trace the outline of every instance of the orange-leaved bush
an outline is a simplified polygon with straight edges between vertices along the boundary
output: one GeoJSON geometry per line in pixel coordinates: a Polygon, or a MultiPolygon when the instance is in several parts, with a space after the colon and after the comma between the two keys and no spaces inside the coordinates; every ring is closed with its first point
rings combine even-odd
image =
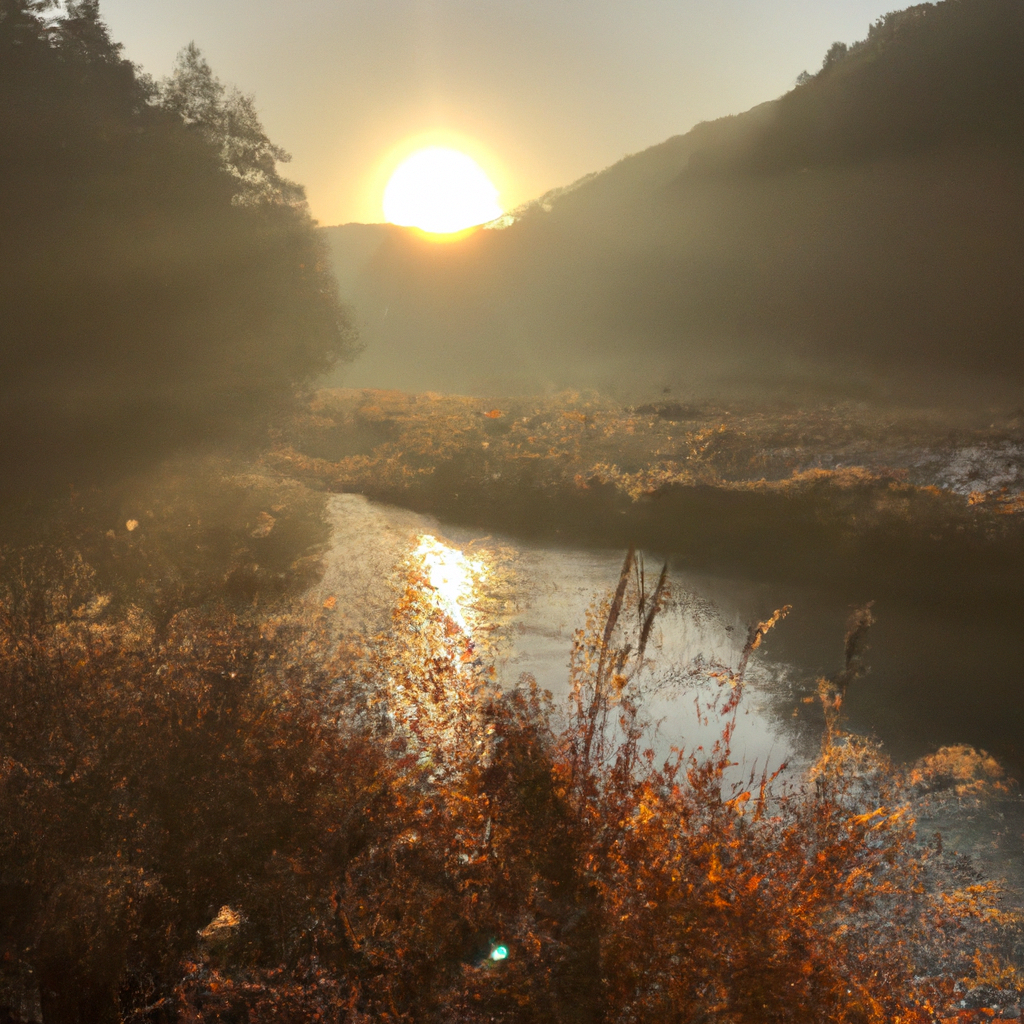
{"type": "Polygon", "coordinates": [[[180,611],[158,634],[142,614],[106,623],[65,608],[25,621],[6,611],[0,634],[2,868],[6,991],[38,989],[45,1020],[334,1021],[484,1022],[772,1021],[923,1022],[954,1001],[953,982],[965,977],[1015,984],[998,945],[1011,920],[998,911],[994,887],[954,871],[939,851],[916,842],[905,777],[873,745],[843,730],[842,697],[857,675],[869,611],[855,615],[847,640],[845,668],[820,688],[826,724],[821,755],[807,776],[759,774],[735,784],[730,744],[749,663],[786,609],[755,625],[736,664],[706,666],[721,738],[709,750],[680,747],[659,762],[644,711],[653,623],[667,596],[666,572],[647,594],[631,550],[616,589],[574,637],[567,704],[561,708],[530,680],[503,692],[472,640],[414,572],[386,631],[358,650],[339,641],[328,616],[243,616],[210,606],[180,611]]]}

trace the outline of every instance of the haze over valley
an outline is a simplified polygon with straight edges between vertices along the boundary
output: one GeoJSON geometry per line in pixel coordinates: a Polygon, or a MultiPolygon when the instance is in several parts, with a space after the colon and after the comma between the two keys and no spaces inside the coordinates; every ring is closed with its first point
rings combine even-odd
{"type": "Polygon", "coordinates": [[[1024,292],[1019,286],[1024,230],[1024,187],[1021,142],[1024,119],[1024,25],[1018,3],[924,5],[882,18],[861,42],[829,50],[822,68],[784,96],[734,116],[704,124],[514,210],[511,224],[444,245],[385,224],[327,228],[343,297],[354,305],[366,352],[341,378],[352,385],[499,393],[592,386],[636,395],[670,385],[677,395],[784,393],[916,403],[930,400],[1014,403],[1024,379],[1024,292]]]}
{"type": "Polygon", "coordinates": [[[723,0],[714,6],[683,0],[390,0],[385,4],[216,0],[0,0],[0,1024],[980,1024],[1024,1017],[1024,14],[1024,0],[942,0],[886,14],[871,0],[723,0]]]}

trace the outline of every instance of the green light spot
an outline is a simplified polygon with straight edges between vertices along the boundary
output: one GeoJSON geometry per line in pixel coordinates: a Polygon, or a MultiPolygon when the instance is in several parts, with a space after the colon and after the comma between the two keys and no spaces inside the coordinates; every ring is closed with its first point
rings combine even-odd
{"type": "Polygon", "coordinates": [[[494,948],[490,955],[490,958],[495,961],[504,960],[508,955],[508,951],[507,947],[503,945],[499,945],[494,948]]]}

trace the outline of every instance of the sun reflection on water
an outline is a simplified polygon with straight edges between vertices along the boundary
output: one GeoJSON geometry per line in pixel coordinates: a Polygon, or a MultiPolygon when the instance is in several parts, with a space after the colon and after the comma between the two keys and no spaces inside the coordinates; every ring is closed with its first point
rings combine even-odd
{"type": "Polygon", "coordinates": [[[421,571],[430,590],[433,603],[467,635],[473,634],[468,617],[472,619],[478,591],[490,573],[488,565],[484,557],[473,557],[445,544],[432,535],[424,534],[419,537],[419,543],[410,555],[413,566],[421,571]]]}

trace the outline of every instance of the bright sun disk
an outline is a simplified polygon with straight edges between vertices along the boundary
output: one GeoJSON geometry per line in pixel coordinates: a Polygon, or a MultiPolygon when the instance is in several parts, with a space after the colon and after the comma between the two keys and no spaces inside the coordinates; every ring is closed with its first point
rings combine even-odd
{"type": "Polygon", "coordinates": [[[498,191],[481,167],[467,154],[449,148],[433,146],[414,152],[392,174],[383,194],[383,208],[386,221],[399,225],[416,227],[426,232],[438,234],[450,234],[497,219],[504,212],[498,202],[498,191]]]}

